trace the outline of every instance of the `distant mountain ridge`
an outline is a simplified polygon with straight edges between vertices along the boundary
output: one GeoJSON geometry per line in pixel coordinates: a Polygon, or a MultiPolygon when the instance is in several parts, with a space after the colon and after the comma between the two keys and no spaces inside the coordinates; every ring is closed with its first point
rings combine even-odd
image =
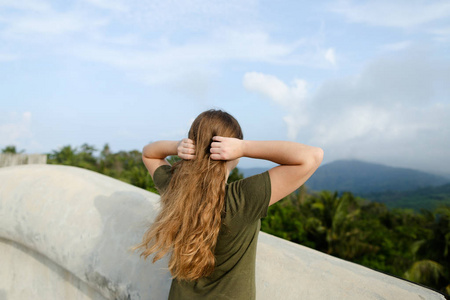
{"type": "MultiPolygon", "coordinates": [[[[443,185],[450,182],[450,179],[445,177],[411,169],[386,166],[381,164],[370,163],[357,160],[338,160],[321,166],[306,183],[307,188],[314,190],[349,191],[355,194],[361,195],[391,191],[410,191],[426,187],[443,185]]],[[[261,168],[254,168],[250,169],[240,169],[246,177],[265,171],[267,169],[261,168]]]]}
{"type": "Polygon", "coordinates": [[[392,167],[379,164],[365,162],[357,160],[339,160],[321,166],[305,185],[314,190],[350,191],[356,194],[364,194],[389,191],[408,191],[430,186],[439,186],[450,182],[450,180],[444,177],[416,170],[404,168],[392,167]]]}

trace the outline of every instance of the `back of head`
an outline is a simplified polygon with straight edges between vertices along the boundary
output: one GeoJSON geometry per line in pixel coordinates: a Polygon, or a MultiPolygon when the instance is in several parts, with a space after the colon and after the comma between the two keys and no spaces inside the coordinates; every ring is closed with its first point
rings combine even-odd
{"type": "Polygon", "coordinates": [[[226,178],[227,174],[226,161],[210,160],[210,146],[214,136],[232,137],[242,139],[243,135],[239,124],[234,117],[227,113],[219,110],[209,110],[200,114],[192,123],[188,137],[195,143],[195,160],[183,160],[175,164],[172,169],[172,177],[168,188],[161,196],[162,208],[154,223],[146,233],[140,246],[145,248],[141,255],[146,257],[154,253],[153,261],[160,259],[167,253],[171,253],[169,268],[174,278],[189,280],[194,280],[211,274],[215,265],[214,250],[221,225],[224,211],[226,178]]]}
{"type": "Polygon", "coordinates": [[[196,159],[199,160],[208,159],[210,152],[210,145],[214,136],[232,137],[236,138],[243,139],[243,134],[240,125],[234,117],[224,111],[218,110],[209,110],[200,114],[194,121],[191,126],[188,137],[193,140],[196,147],[196,159]]]}

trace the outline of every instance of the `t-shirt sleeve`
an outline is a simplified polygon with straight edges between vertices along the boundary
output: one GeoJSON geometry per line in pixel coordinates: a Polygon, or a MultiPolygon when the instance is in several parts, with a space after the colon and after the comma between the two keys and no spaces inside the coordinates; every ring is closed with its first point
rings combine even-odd
{"type": "Polygon", "coordinates": [[[169,165],[161,165],[155,170],[153,178],[153,181],[156,187],[160,193],[163,193],[167,188],[170,182],[171,176],[171,166],[169,165]]]}
{"type": "Polygon", "coordinates": [[[245,222],[254,222],[266,216],[269,205],[271,193],[271,186],[269,172],[265,172],[260,174],[256,175],[231,183],[228,188],[230,207],[233,211],[233,215],[241,217],[245,222]]]}

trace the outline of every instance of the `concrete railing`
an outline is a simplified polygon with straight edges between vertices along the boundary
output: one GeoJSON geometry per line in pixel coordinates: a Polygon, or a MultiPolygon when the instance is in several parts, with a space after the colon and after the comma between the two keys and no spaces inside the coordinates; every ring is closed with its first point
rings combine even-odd
{"type": "MultiPolygon", "coordinates": [[[[72,167],[49,165],[27,165],[0,169],[0,300],[25,299],[166,299],[170,285],[170,276],[166,268],[167,260],[163,259],[155,264],[140,259],[138,255],[128,250],[132,245],[138,243],[149,222],[153,219],[158,208],[158,196],[120,181],[89,171],[72,167]]],[[[422,287],[310,249],[266,234],[261,233],[258,246],[257,263],[257,299],[394,299],[445,299],[441,294],[422,287]]]]}
{"type": "Polygon", "coordinates": [[[20,154],[4,153],[0,153],[0,167],[14,166],[18,165],[31,164],[46,164],[47,162],[47,155],[43,154],[20,154]]]}

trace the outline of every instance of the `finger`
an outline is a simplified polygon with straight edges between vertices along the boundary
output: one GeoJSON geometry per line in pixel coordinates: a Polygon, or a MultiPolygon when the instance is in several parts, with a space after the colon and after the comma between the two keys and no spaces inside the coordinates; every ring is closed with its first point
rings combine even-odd
{"type": "Polygon", "coordinates": [[[210,157],[211,159],[216,160],[221,160],[221,155],[219,154],[211,154],[210,157]]]}
{"type": "Polygon", "coordinates": [[[218,142],[220,142],[224,140],[224,138],[220,136],[215,136],[211,139],[218,142]]]}
{"type": "Polygon", "coordinates": [[[191,148],[182,148],[180,152],[184,154],[193,154],[195,153],[195,149],[191,148]]]}
{"type": "Polygon", "coordinates": [[[211,144],[211,148],[220,148],[221,147],[221,143],[217,142],[212,142],[211,144]]]}
{"type": "Polygon", "coordinates": [[[183,155],[182,155],[179,157],[185,160],[190,160],[195,159],[195,155],[185,154],[183,155]]]}
{"type": "Polygon", "coordinates": [[[210,151],[210,153],[214,153],[215,154],[220,153],[220,149],[218,148],[211,148],[210,151]]]}
{"type": "Polygon", "coordinates": [[[191,140],[187,138],[185,138],[184,140],[183,138],[183,143],[186,145],[192,145],[193,147],[194,143],[192,140],[191,140]]]}
{"type": "Polygon", "coordinates": [[[183,145],[181,148],[182,151],[188,151],[186,152],[195,151],[195,147],[192,145],[188,146],[190,145],[185,146],[187,145],[183,145]]]}

